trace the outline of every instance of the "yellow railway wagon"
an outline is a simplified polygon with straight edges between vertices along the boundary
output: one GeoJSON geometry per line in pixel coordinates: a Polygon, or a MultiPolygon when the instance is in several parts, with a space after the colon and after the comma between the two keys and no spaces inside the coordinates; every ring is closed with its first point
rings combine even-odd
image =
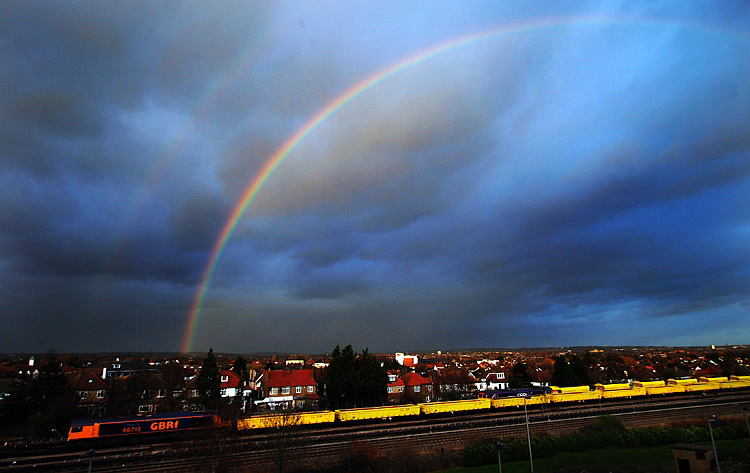
{"type": "Polygon", "coordinates": [[[685,392],[702,392],[720,389],[720,383],[699,383],[697,384],[689,385],[685,386],[685,392]]]}
{"type": "Polygon", "coordinates": [[[590,391],[586,392],[558,393],[553,393],[548,396],[549,402],[555,403],[562,402],[577,402],[591,400],[600,399],[602,396],[600,391],[590,391]]]}
{"type": "Polygon", "coordinates": [[[489,409],[491,405],[491,400],[487,398],[483,398],[481,399],[464,400],[456,401],[434,402],[418,404],[422,413],[426,414],[441,413],[449,413],[461,411],[474,410],[489,409]]]}
{"type": "Polygon", "coordinates": [[[534,396],[523,398],[526,399],[526,405],[535,405],[546,404],[548,401],[546,395],[536,395],[534,396]]]}
{"type": "Polygon", "coordinates": [[[683,385],[685,386],[698,384],[699,380],[692,378],[688,379],[671,379],[667,380],[667,384],[670,385],[683,385]]]}
{"type": "Polygon", "coordinates": [[[633,388],[627,389],[606,391],[602,391],[601,394],[602,399],[624,398],[627,397],[627,398],[641,396],[646,396],[646,388],[631,387],[633,388]]]}
{"type": "Polygon", "coordinates": [[[745,381],[750,383],[750,376],[740,375],[741,376],[736,375],[732,375],[729,379],[731,381],[745,381]]]}
{"type": "Polygon", "coordinates": [[[629,383],[607,384],[595,383],[595,389],[601,391],[610,391],[629,390],[631,387],[629,383]]]}
{"type": "Polygon", "coordinates": [[[385,406],[378,407],[364,408],[344,409],[335,411],[337,419],[341,421],[368,420],[369,419],[386,419],[394,417],[420,415],[420,406],[415,404],[413,405],[385,406]]]}
{"type": "Polygon", "coordinates": [[[602,399],[623,398],[637,396],[642,396],[646,394],[645,388],[635,388],[626,383],[620,383],[618,384],[596,384],[595,387],[598,392],[600,392],[602,399]]]}
{"type": "Polygon", "coordinates": [[[335,421],[335,413],[332,411],[315,411],[313,412],[307,412],[283,414],[275,414],[255,416],[239,419],[237,423],[237,430],[264,428],[311,424],[327,423],[331,423],[335,421]]]}
{"type": "Polygon", "coordinates": [[[491,399],[491,407],[495,408],[514,407],[523,406],[526,398],[520,397],[508,397],[506,398],[501,398],[491,399]]]}
{"type": "Polygon", "coordinates": [[[721,389],[734,389],[750,387],[750,382],[742,381],[727,381],[729,382],[725,382],[719,383],[720,390],[721,389]]]}
{"type": "Polygon", "coordinates": [[[527,405],[527,406],[545,404],[547,401],[545,395],[535,395],[537,396],[523,397],[512,397],[491,399],[491,405],[493,408],[516,407],[527,405]]]}
{"type": "Polygon", "coordinates": [[[719,383],[728,382],[729,378],[725,376],[721,377],[701,377],[699,378],[699,382],[704,383],[719,383]]]}
{"type": "Polygon", "coordinates": [[[587,393],[591,391],[589,386],[583,386],[561,387],[553,386],[549,386],[553,394],[562,394],[583,393],[587,393]]]}
{"type": "Polygon", "coordinates": [[[645,388],[662,387],[666,385],[664,381],[635,381],[633,384],[634,387],[645,388]]]}
{"type": "Polygon", "coordinates": [[[677,393],[681,393],[685,392],[686,386],[682,385],[662,385],[660,386],[646,387],[646,393],[650,395],[669,394],[677,393]]]}

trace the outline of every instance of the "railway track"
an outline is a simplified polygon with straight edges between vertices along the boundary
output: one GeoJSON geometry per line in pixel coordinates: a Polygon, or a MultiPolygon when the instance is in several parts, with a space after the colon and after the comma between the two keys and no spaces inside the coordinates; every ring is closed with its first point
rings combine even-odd
{"type": "MultiPolygon", "coordinates": [[[[324,464],[332,458],[338,460],[348,455],[353,443],[365,445],[382,453],[406,449],[417,450],[428,450],[442,454],[453,451],[458,447],[483,439],[526,435],[525,416],[521,412],[488,412],[445,418],[422,418],[407,422],[402,421],[359,426],[308,430],[289,436],[285,447],[297,463],[302,461],[309,465],[324,464]]],[[[264,432],[234,439],[218,438],[189,443],[138,446],[134,448],[97,450],[91,458],[84,452],[56,452],[0,457],[0,471],[25,471],[80,472],[87,471],[91,460],[95,471],[103,472],[156,471],[175,472],[212,471],[218,462],[232,471],[250,471],[259,472],[278,462],[279,451],[272,436],[264,432]]],[[[739,413],[750,401],[750,393],[690,399],[653,400],[649,402],[606,404],[600,407],[590,404],[584,407],[558,408],[529,412],[530,429],[533,435],[566,433],[576,431],[592,422],[595,417],[606,414],[617,415],[629,428],[668,423],[712,414],[723,416],[739,413]]]]}

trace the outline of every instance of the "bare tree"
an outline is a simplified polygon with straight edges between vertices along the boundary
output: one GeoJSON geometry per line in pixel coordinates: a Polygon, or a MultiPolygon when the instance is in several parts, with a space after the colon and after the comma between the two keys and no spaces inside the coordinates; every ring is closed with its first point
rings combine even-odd
{"type": "Polygon", "coordinates": [[[302,424],[302,419],[300,415],[290,410],[283,410],[275,414],[267,417],[263,423],[269,428],[268,438],[271,452],[279,473],[283,473],[285,466],[289,463],[296,459],[296,450],[302,446],[303,442],[302,437],[299,436],[299,431],[302,424]]]}

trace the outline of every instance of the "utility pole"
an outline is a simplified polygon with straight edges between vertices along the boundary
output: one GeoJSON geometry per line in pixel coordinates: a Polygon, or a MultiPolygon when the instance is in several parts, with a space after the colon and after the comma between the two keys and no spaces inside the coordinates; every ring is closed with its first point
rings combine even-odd
{"type": "Polygon", "coordinates": [[[712,445],[716,462],[717,469],[717,473],[721,473],[720,465],[716,447],[713,434],[712,427],[712,423],[716,422],[715,415],[710,419],[709,418],[708,423],[712,445]]]}
{"type": "Polygon", "coordinates": [[[502,473],[501,452],[504,447],[505,447],[503,443],[499,442],[498,441],[496,445],[498,457],[499,473],[502,473]]]}
{"type": "Polygon", "coordinates": [[[530,463],[531,473],[534,473],[533,458],[532,453],[532,449],[530,433],[529,419],[528,415],[526,402],[526,398],[524,398],[524,407],[526,423],[528,444],[529,449],[530,463]]]}

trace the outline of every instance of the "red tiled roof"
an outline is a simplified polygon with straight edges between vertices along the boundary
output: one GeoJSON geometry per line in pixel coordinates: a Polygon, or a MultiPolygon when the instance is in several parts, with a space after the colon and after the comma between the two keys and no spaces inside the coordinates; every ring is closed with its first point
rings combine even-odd
{"type": "Polygon", "coordinates": [[[427,384],[431,384],[431,381],[425,378],[414,372],[409,372],[411,373],[407,373],[406,377],[405,386],[419,386],[427,384]]]}
{"type": "Polygon", "coordinates": [[[94,374],[87,373],[81,374],[68,372],[64,374],[67,384],[73,389],[77,391],[82,391],[105,390],[107,387],[106,383],[100,378],[94,374]]]}
{"type": "Polygon", "coordinates": [[[220,373],[220,389],[237,388],[240,380],[240,378],[237,374],[232,371],[228,370],[222,370],[220,373]],[[222,381],[226,377],[228,381],[222,381]]]}
{"type": "Polygon", "coordinates": [[[388,387],[398,387],[403,386],[405,385],[403,380],[402,379],[397,377],[395,380],[396,381],[390,382],[388,383],[388,387]]]}
{"type": "Polygon", "coordinates": [[[503,376],[501,379],[500,374],[496,373],[489,373],[486,378],[487,382],[506,382],[506,378],[503,376]]]}
{"type": "Polygon", "coordinates": [[[316,385],[311,370],[291,370],[287,372],[282,370],[278,371],[270,370],[268,373],[267,387],[274,387],[311,386],[316,385]]]}

